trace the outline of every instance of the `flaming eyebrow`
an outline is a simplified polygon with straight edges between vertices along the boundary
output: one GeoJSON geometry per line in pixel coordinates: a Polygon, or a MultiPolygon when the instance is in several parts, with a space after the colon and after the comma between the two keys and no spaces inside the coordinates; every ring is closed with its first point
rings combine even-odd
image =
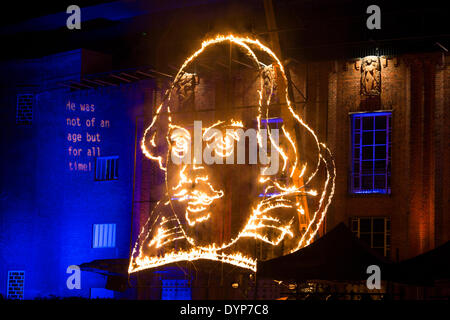
{"type": "Polygon", "coordinates": [[[180,126],[170,124],[169,127],[171,132],[169,133],[170,137],[170,139],[176,143],[178,143],[180,138],[182,137],[190,141],[191,140],[191,136],[190,132],[186,129],[180,126]]]}
{"type": "Polygon", "coordinates": [[[244,128],[243,122],[239,120],[240,121],[236,121],[232,119],[231,122],[231,126],[233,127],[237,127],[244,128]]]}
{"type": "MultiPolygon", "coordinates": [[[[207,134],[209,130],[214,128],[224,123],[224,121],[220,121],[220,120],[218,121],[209,127],[207,128],[202,129],[204,130],[203,137],[204,138],[206,134],[207,134]]],[[[215,135],[211,136],[212,137],[215,135]]]]}
{"type": "Polygon", "coordinates": [[[180,129],[185,131],[187,132],[189,131],[185,128],[181,126],[172,124],[173,123],[169,123],[169,129],[171,130],[176,129],[180,129]]]}
{"type": "MultiPolygon", "coordinates": [[[[210,129],[215,128],[225,123],[225,121],[222,121],[220,120],[218,121],[209,127],[203,129],[204,131],[203,136],[205,136],[210,129]]],[[[235,120],[231,119],[230,122],[230,127],[244,128],[243,122],[239,120],[235,120]]]]}

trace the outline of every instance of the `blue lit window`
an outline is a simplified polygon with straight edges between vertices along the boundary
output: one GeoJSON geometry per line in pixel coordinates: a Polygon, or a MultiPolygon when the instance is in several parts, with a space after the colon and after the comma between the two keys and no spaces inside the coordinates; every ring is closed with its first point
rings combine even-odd
{"type": "MultiPolygon", "coordinates": [[[[279,117],[277,118],[261,119],[261,124],[271,124],[276,123],[275,129],[276,127],[278,130],[278,124],[283,122],[283,119],[279,117]]],[[[273,127],[269,125],[272,129],[273,127]]]]}
{"type": "Polygon", "coordinates": [[[17,97],[16,119],[16,123],[22,125],[30,125],[32,124],[33,114],[33,109],[34,95],[32,94],[18,94],[17,97]]]}
{"type": "Polygon", "coordinates": [[[352,157],[351,182],[351,192],[357,194],[368,194],[372,193],[385,194],[390,194],[391,160],[391,112],[376,112],[374,113],[363,113],[351,115],[352,137],[352,157]]]}
{"type": "Polygon", "coordinates": [[[93,229],[92,248],[114,248],[116,243],[116,224],[94,224],[93,229]]]}
{"type": "Polygon", "coordinates": [[[24,287],[25,275],[25,271],[8,271],[8,280],[7,287],[8,289],[7,294],[7,298],[10,299],[14,299],[23,300],[24,298],[24,287]]]}
{"type": "Polygon", "coordinates": [[[118,178],[118,163],[119,157],[117,156],[113,156],[109,157],[98,157],[96,158],[95,167],[95,179],[96,181],[100,181],[117,180],[118,178]]]}
{"type": "Polygon", "coordinates": [[[161,300],[191,300],[191,288],[188,280],[162,280],[162,295],[161,300]]]}

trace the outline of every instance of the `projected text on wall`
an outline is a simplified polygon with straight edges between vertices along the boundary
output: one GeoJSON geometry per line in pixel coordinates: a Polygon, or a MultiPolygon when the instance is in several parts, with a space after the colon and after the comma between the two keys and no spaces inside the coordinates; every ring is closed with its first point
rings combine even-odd
{"type": "Polygon", "coordinates": [[[102,151],[101,149],[104,141],[104,137],[102,129],[106,129],[110,128],[110,120],[106,119],[100,119],[96,117],[97,105],[89,103],[81,103],[68,100],[66,107],[66,117],[65,121],[66,127],[65,148],[68,170],[70,171],[89,172],[94,170],[95,162],[95,158],[101,156],[102,151]]]}

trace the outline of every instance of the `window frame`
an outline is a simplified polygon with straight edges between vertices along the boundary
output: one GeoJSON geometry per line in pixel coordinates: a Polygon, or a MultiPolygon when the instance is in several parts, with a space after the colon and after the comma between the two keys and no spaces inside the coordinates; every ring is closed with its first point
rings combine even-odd
{"type": "Polygon", "coordinates": [[[192,300],[192,290],[191,281],[184,279],[161,279],[161,300],[192,300]]]}
{"type": "Polygon", "coordinates": [[[91,249],[112,249],[117,247],[117,223],[94,223],[92,226],[91,249]],[[107,232],[106,235],[109,237],[105,237],[105,228],[107,232]],[[100,233],[97,236],[96,230],[100,233]]]}
{"type": "Polygon", "coordinates": [[[360,112],[349,112],[350,129],[349,132],[350,147],[348,179],[348,194],[355,196],[380,195],[392,195],[392,144],[393,110],[378,110],[380,111],[360,112]],[[377,129],[375,126],[377,116],[387,116],[387,121],[385,129],[377,129]],[[368,129],[364,130],[362,127],[363,117],[374,117],[374,121],[372,129],[368,129]],[[385,159],[377,159],[375,153],[376,147],[384,146],[386,148],[385,159]],[[363,160],[363,147],[372,147],[373,150],[372,159],[363,160]],[[386,134],[385,144],[376,143],[376,132],[383,130],[386,134]],[[385,181],[384,188],[375,188],[375,182],[376,176],[384,176],[385,181]],[[372,132],[372,144],[363,144],[363,132],[372,132]],[[372,189],[364,188],[362,178],[369,175],[372,179],[372,189]],[[376,161],[385,161],[385,168],[383,173],[377,173],[375,166],[376,161]],[[363,162],[372,162],[372,170],[370,174],[363,173],[363,162]],[[355,118],[359,116],[360,125],[359,129],[355,129],[355,118]],[[355,156],[355,149],[359,149],[359,160],[355,156]],[[355,180],[359,175],[359,186],[355,187],[355,180]],[[359,133],[359,142],[355,144],[355,138],[359,133]],[[355,164],[358,164],[359,170],[355,171],[355,164]]]}
{"type": "Polygon", "coordinates": [[[29,126],[31,126],[33,123],[34,112],[33,111],[35,103],[35,94],[32,92],[21,92],[16,94],[16,125],[29,126]],[[24,111],[22,110],[20,102],[23,97],[26,97],[31,99],[31,119],[25,119],[20,117],[20,114],[23,114],[24,111]]]}
{"type": "Polygon", "coordinates": [[[391,252],[391,235],[392,231],[391,216],[352,216],[350,219],[350,228],[352,233],[356,235],[358,239],[360,239],[361,233],[366,234],[370,234],[370,243],[365,242],[367,241],[361,240],[361,241],[367,244],[371,249],[376,250],[383,249],[383,254],[386,258],[390,258],[391,252]],[[384,228],[383,232],[374,231],[374,219],[384,219],[384,228]],[[384,234],[383,240],[384,244],[383,248],[379,246],[374,247],[374,234],[384,234]],[[370,219],[370,232],[361,232],[361,219],[370,219]],[[357,227],[355,231],[354,225],[355,221],[357,223],[357,227]]]}
{"type": "Polygon", "coordinates": [[[95,158],[94,175],[94,181],[100,182],[111,181],[115,181],[119,179],[119,175],[118,171],[119,163],[118,165],[119,159],[120,158],[117,154],[116,156],[107,156],[97,157],[95,158]],[[102,160],[106,161],[107,164],[109,160],[114,161],[115,161],[115,163],[113,176],[112,179],[110,174],[109,178],[105,178],[109,175],[107,175],[108,166],[107,168],[105,172],[105,177],[103,180],[103,175],[101,171],[100,176],[100,178],[98,178],[97,171],[99,163],[99,161],[103,161],[102,160]]]}
{"type": "Polygon", "coordinates": [[[6,293],[7,299],[22,300],[24,300],[25,292],[25,278],[26,274],[25,270],[8,270],[7,281],[7,291],[6,293]],[[18,297],[10,297],[13,295],[17,295],[16,292],[14,294],[10,294],[11,288],[13,292],[18,290],[15,288],[19,288],[22,294],[18,294],[18,297]],[[17,283],[17,279],[22,281],[21,283],[17,283]],[[16,284],[16,286],[13,285],[16,284]]]}

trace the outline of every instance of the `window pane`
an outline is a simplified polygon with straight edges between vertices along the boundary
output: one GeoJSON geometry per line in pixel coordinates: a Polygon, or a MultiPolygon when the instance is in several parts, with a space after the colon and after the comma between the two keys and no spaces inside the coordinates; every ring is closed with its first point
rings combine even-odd
{"type": "Polygon", "coordinates": [[[115,166],[116,160],[114,159],[115,160],[111,160],[111,179],[115,178],[115,166]]]}
{"type": "Polygon", "coordinates": [[[379,146],[375,147],[375,159],[386,159],[386,147],[384,146],[379,146]]]}
{"type": "Polygon", "coordinates": [[[371,219],[369,218],[360,218],[360,232],[365,233],[363,232],[369,233],[367,232],[371,232],[371,219]]]}
{"type": "Polygon", "coordinates": [[[373,161],[369,160],[370,161],[362,161],[362,173],[365,174],[371,174],[373,171],[373,161]]]}
{"type": "Polygon", "coordinates": [[[32,124],[33,112],[33,105],[34,95],[32,94],[18,94],[17,97],[16,124],[23,124],[27,125],[32,124]]]}
{"type": "Polygon", "coordinates": [[[374,166],[375,174],[384,174],[386,171],[386,161],[384,160],[376,160],[378,161],[374,161],[374,166]]]}
{"type": "Polygon", "coordinates": [[[110,179],[111,167],[111,161],[109,158],[106,162],[106,179],[108,180],[110,179]]]}
{"type": "Polygon", "coordinates": [[[362,118],[358,117],[354,117],[354,128],[356,129],[360,129],[360,119],[362,118]]]}
{"type": "Polygon", "coordinates": [[[360,240],[367,244],[369,246],[371,246],[371,235],[369,234],[360,234],[360,240]]]}
{"type": "Polygon", "coordinates": [[[353,182],[353,188],[358,189],[360,189],[359,181],[359,177],[354,177],[353,182]]]}
{"type": "Polygon", "coordinates": [[[374,178],[374,189],[385,189],[386,187],[386,179],[385,175],[375,175],[374,178]]]}
{"type": "Polygon", "coordinates": [[[362,181],[361,179],[362,186],[361,184],[361,189],[366,190],[372,190],[373,188],[373,176],[371,175],[369,176],[365,175],[367,176],[362,176],[362,181]]]}
{"type": "Polygon", "coordinates": [[[373,147],[363,147],[362,150],[362,159],[364,160],[368,160],[373,159],[373,147]]]}
{"type": "Polygon", "coordinates": [[[353,219],[352,222],[352,230],[353,232],[357,232],[358,230],[358,221],[357,219],[353,219]]]}
{"type": "Polygon", "coordinates": [[[386,129],[386,116],[376,116],[375,119],[375,129],[386,129]]]}
{"type": "Polygon", "coordinates": [[[386,144],[386,132],[384,131],[375,131],[375,144],[386,144]]]}
{"type": "Polygon", "coordinates": [[[118,158],[117,156],[113,156],[111,157],[100,157],[96,158],[95,171],[95,180],[99,181],[112,180],[116,180],[118,177],[118,158]]]}
{"type": "Polygon", "coordinates": [[[384,228],[385,218],[374,218],[373,221],[373,232],[384,232],[384,228]]]}
{"type": "Polygon", "coordinates": [[[380,248],[384,248],[384,233],[374,233],[373,236],[373,242],[372,246],[375,248],[376,247],[380,248]]]}
{"type": "Polygon", "coordinates": [[[358,133],[357,132],[354,136],[353,141],[355,146],[360,146],[360,134],[358,133]]]}
{"type": "Polygon", "coordinates": [[[373,126],[374,118],[372,117],[364,117],[363,120],[363,130],[373,130],[373,126]]]}
{"type": "Polygon", "coordinates": [[[373,145],[373,131],[365,131],[367,132],[363,132],[362,143],[364,145],[373,145]]]}
{"type": "Polygon", "coordinates": [[[359,162],[355,162],[353,166],[353,169],[356,174],[358,174],[360,171],[360,167],[359,162]]]}
{"type": "Polygon", "coordinates": [[[22,300],[24,299],[24,289],[25,275],[25,271],[8,271],[7,295],[7,298],[13,300],[19,299],[22,300]]]}

